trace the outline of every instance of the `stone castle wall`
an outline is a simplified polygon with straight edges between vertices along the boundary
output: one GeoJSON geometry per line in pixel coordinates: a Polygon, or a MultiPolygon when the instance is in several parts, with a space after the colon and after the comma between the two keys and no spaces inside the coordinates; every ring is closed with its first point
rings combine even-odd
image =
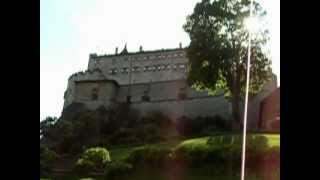
{"type": "Polygon", "coordinates": [[[185,116],[192,118],[199,116],[209,116],[220,115],[226,118],[230,118],[230,106],[223,96],[215,96],[217,97],[198,98],[182,100],[181,101],[177,100],[166,100],[160,101],[142,102],[138,102],[132,103],[131,107],[138,110],[144,114],[151,112],[155,112],[159,111],[167,115],[172,119],[176,119],[180,117],[185,116]]]}
{"type": "Polygon", "coordinates": [[[89,109],[94,109],[102,105],[107,107],[114,103],[127,102],[127,96],[131,96],[131,106],[139,111],[143,114],[154,111],[159,111],[174,118],[180,117],[184,115],[189,117],[222,115],[229,118],[230,110],[230,106],[226,99],[221,94],[218,96],[211,96],[206,92],[199,92],[189,87],[186,82],[187,74],[187,61],[185,49],[180,48],[174,50],[143,52],[119,55],[99,56],[90,56],[87,72],[76,73],[69,78],[68,87],[65,94],[65,101],[64,108],[74,102],[83,103],[89,109]],[[92,98],[93,90],[98,90],[98,99],[94,100],[92,98]],[[147,95],[150,99],[147,101],[142,98],[147,95]],[[131,66],[131,76],[129,72],[131,66]]]}
{"type": "Polygon", "coordinates": [[[177,49],[177,50],[140,53],[129,55],[98,57],[90,57],[88,68],[90,70],[100,68],[102,72],[107,78],[112,79],[116,81],[121,85],[133,84],[140,83],[144,83],[175,80],[182,79],[186,79],[186,67],[188,60],[184,49],[177,49]],[[131,77],[131,84],[130,81],[130,76],[129,71],[130,65],[132,70],[131,77]]]}

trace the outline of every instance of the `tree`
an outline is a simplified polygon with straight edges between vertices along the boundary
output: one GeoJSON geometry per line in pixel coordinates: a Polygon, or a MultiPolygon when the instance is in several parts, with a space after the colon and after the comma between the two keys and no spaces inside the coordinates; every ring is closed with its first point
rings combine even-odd
{"type": "MultiPolygon", "coordinates": [[[[234,123],[238,128],[240,124],[240,103],[245,92],[247,52],[248,44],[248,29],[245,25],[245,21],[248,17],[250,13],[250,0],[210,0],[202,0],[202,2],[197,3],[192,14],[188,16],[183,28],[188,33],[191,40],[187,53],[189,60],[189,64],[188,83],[194,87],[201,90],[208,90],[214,93],[217,93],[222,90],[225,92],[225,96],[231,100],[232,106],[232,112],[234,123]]],[[[249,94],[253,95],[260,91],[264,83],[270,79],[272,74],[270,65],[271,63],[267,55],[263,50],[263,47],[266,43],[268,39],[268,30],[261,29],[252,35],[251,46],[251,60],[250,87],[249,94]]],[[[253,15],[259,18],[263,18],[266,13],[256,1],[253,5],[253,15]]]]}
{"type": "Polygon", "coordinates": [[[45,137],[47,136],[49,132],[58,120],[58,118],[54,117],[50,117],[50,116],[44,119],[45,120],[40,121],[40,136],[44,136],[45,137]]]}

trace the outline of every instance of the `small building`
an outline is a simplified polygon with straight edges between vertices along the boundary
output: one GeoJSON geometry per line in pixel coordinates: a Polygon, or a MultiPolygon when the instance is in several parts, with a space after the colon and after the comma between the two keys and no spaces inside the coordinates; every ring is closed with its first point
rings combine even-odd
{"type": "Polygon", "coordinates": [[[259,129],[263,130],[272,131],[279,131],[280,129],[280,87],[279,87],[263,100],[260,105],[260,116],[258,124],[259,129]]]}

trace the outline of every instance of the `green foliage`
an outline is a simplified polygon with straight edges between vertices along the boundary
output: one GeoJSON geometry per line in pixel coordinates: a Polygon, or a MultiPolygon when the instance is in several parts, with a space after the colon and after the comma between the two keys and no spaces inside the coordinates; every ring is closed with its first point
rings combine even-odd
{"type": "Polygon", "coordinates": [[[198,135],[207,134],[212,132],[216,132],[223,131],[223,132],[231,130],[231,126],[230,121],[229,121],[218,115],[217,115],[213,117],[197,117],[193,119],[185,117],[182,117],[177,120],[176,127],[180,135],[188,137],[198,135]]]}
{"type": "Polygon", "coordinates": [[[58,156],[55,152],[51,150],[46,146],[42,144],[40,144],[40,175],[47,175],[51,164],[58,158],[58,156]]]}
{"type": "MultiPolygon", "coordinates": [[[[189,65],[188,82],[197,89],[208,90],[214,93],[224,90],[226,96],[231,98],[233,102],[233,114],[236,121],[239,121],[239,104],[245,91],[247,53],[248,43],[248,30],[245,26],[244,21],[248,18],[250,1],[248,0],[219,0],[213,1],[207,0],[203,0],[197,3],[192,14],[187,17],[187,21],[184,26],[184,30],[188,33],[191,40],[187,53],[189,60],[189,65]]],[[[268,40],[267,30],[263,29],[253,34],[251,43],[251,63],[250,86],[250,94],[254,94],[260,91],[263,84],[271,78],[271,62],[262,48],[268,40]]],[[[258,3],[254,1],[254,6],[253,15],[263,19],[265,12],[258,3]]]]}
{"type": "Polygon", "coordinates": [[[58,118],[54,117],[50,117],[50,116],[44,119],[45,120],[40,121],[40,136],[42,136],[42,138],[45,137],[49,136],[51,132],[52,131],[50,131],[55,124],[58,120],[58,118]]]}
{"type": "Polygon", "coordinates": [[[130,172],[132,171],[133,167],[131,164],[123,161],[112,161],[107,165],[106,172],[106,178],[109,179],[115,179],[116,177],[120,177],[126,175],[130,172]]]}
{"type": "Polygon", "coordinates": [[[149,146],[146,146],[136,149],[130,153],[126,160],[128,162],[135,165],[138,164],[146,164],[156,166],[161,166],[164,162],[166,160],[170,157],[171,149],[167,147],[161,147],[149,146]]]}
{"type": "MultiPolygon", "coordinates": [[[[198,166],[199,164],[208,163],[216,165],[225,165],[231,163],[233,167],[239,168],[241,158],[242,146],[242,139],[240,135],[227,135],[223,136],[216,136],[206,139],[201,142],[200,139],[183,143],[182,143],[175,148],[174,153],[175,158],[180,159],[187,161],[190,165],[194,166],[198,166]]],[[[246,149],[248,161],[252,161],[259,162],[261,156],[266,156],[271,148],[268,145],[268,140],[265,136],[247,135],[247,144],[246,149]]]]}
{"type": "Polygon", "coordinates": [[[96,110],[92,111],[89,110],[85,111],[84,110],[76,114],[73,119],[66,119],[60,120],[51,127],[50,128],[50,136],[45,137],[45,142],[55,149],[57,152],[62,153],[78,154],[82,151],[84,147],[104,146],[126,144],[132,144],[153,143],[166,140],[168,135],[167,133],[163,133],[163,130],[168,130],[170,127],[174,129],[170,119],[161,113],[157,112],[151,113],[141,118],[138,111],[129,108],[128,104],[124,103],[109,108],[108,110],[101,107],[96,110]]]}
{"type": "Polygon", "coordinates": [[[97,148],[90,148],[85,151],[78,160],[76,164],[75,171],[79,174],[86,174],[91,172],[104,170],[105,167],[107,163],[111,161],[109,153],[105,148],[95,147],[97,148]]]}

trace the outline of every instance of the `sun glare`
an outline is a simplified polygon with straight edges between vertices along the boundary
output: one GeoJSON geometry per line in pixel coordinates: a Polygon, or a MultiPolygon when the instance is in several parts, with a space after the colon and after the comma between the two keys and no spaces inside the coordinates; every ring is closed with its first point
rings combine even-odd
{"type": "Polygon", "coordinates": [[[262,25],[257,17],[248,17],[247,20],[246,18],[244,23],[246,28],[252,32],[253,33],[255,33],[259,31],[259,29],[263,28],[261,27],[262,25]]]}

